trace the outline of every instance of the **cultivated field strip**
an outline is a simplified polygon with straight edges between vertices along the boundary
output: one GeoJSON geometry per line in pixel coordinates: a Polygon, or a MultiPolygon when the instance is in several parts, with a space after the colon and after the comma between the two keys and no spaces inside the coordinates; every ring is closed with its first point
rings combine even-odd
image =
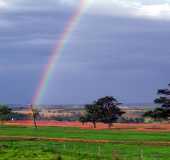
{"type": "Polygon", "coordinates": [[[55,138],[39,137],[22,136],[0,136],[0,141],[43,141],[60,142],[73,142],[90,143],[99,143],[103,144],[104,143],[121,144],[129,144],[142,145],[146,145],[163,146],[170,146],[170,141],[135,141],[137,140],[132,141],[132,140],[123,141],[115,140],[117,141],[109,140],[88,140],[72,138],[55,138]]]}

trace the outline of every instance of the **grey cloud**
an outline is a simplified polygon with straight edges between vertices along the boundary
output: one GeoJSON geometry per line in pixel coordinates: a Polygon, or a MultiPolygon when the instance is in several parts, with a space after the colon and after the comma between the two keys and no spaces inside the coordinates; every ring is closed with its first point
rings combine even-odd
{"type": "MultiPolygon", "coordinates": [[[[155,95],[156,89],[167,84],[170,78],[168,74],[170,65],[169,61],[170,57],[169,41],[170,33],[170,25],[169,21],[156,20],[158,21],[134,18],[92,15],[85,14],[80,21],[78,25],[70,36],[56,64],[55,72],[50,82],[48,90],[42,103],[84,103],[92,101],[102,95],[111,95],[116,96],[126,102],[138,102],[151,102],[155,95]]],[[[33,95],[42,73],[45,65],[48,63],[48,59],[51,54],[52,50],[64,28],[72,12],[58,9],[54,10],[50,9],[52,1],[41,3],[45,6],[48,2],[46,10],[42,7],[38,10],[29,8],[25,9],[19,9],[22,1],[15,1],[19,8],[3,11],[0,15],[0,75],[1,77],[0,88],[6,92],[0,96],[0,101],[9,103],[14,102],[28,103],[33,95]],[[15,81],[15,87],[10,81],[15,81]]],[[[27,7],[31,7],[33,2],[27,2],[27,7]]],[[[33,1],[38,5],[40,1],[33,1]]]]}

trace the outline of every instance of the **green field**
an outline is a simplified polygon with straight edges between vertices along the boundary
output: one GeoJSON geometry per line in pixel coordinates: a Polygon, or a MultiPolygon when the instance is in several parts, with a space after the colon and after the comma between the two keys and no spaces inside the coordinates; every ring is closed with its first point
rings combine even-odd
{"type": "Polygon", "coordinates": [[[123,160],[170,160],[170,145],[168,141],[170,142],[170,133],[151,133],[131,131],[109,130],[103,130],[99,131],[93,130],[82,130],[78,128],[60,127],[42,127],[37,129],[37,130],[31,127],[9,127],[5,126],[0,128],[0,160],[35,160],[61,160],[59,159],[66,160],[113,160],[111,159],[123,160]],[[67,138],[89,140],[110,140],[110,143],[98,143],[76,142],[52,142],[39,140],[39,141],[30,140],[25,141],[5,140],[1,136],[8,136],[6,137],[15,136],[38,137],[61,138],[67,138]]]}

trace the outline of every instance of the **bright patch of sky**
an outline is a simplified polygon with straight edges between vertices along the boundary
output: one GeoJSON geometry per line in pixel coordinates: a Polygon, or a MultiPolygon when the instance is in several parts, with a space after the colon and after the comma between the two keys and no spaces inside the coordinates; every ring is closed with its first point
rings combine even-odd
{"type": "MultiPolygon", "coordinates": [[[[136,16],[148,18],[155,18],[153,19],[159,18],[166,19],[170,19],[170,1],[168,0],[86,0],[85,4],[88,9],[85,11],[90,14],[100,14],[116,16],[136,16]]],[[[25,10],[30,9],[45,9],[50,8],[57,9],[55,8],[73,7],[79,4],[79,0],[57,0],[59,1],[53,0],[48,0],[48,2],[44,3],[46,1],[42,0],[37,0],[36,2],[32,0],[27,1],[23,0],[0,0],[0,8],[3,9],[7,9],[5,8],[12,9],[16,9],[20,10],[25,9],[25,10]]]]}

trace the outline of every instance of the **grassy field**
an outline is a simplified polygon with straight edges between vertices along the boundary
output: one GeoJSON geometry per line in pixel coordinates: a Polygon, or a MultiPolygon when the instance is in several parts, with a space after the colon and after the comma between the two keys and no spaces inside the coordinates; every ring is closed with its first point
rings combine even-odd
{"type": "Polygon", "coordinates": [[[17,160],[19,159],[24,160],[74,160],[110,160],[114,159],[125,160],[170,160],[170,142],[170,133],[152,133],[131,131],[107,130],[102,130],[98,131],[94,130],[82,130],[78,128],[58,127],[42,127],[37,129],[37,130],[31,127],[9,127],[5,126],[0,128],[0,137],[5,136],[17,136],[24,137],[22,136],[37,137],[60,138],[80,139],[87,140],[110,140],[110,143],[103,143],[71,142],[60,142],[36,141],[5,141],[1,137],[0,146],[0,160],[10,160],[8,159],[17,160]]]}

